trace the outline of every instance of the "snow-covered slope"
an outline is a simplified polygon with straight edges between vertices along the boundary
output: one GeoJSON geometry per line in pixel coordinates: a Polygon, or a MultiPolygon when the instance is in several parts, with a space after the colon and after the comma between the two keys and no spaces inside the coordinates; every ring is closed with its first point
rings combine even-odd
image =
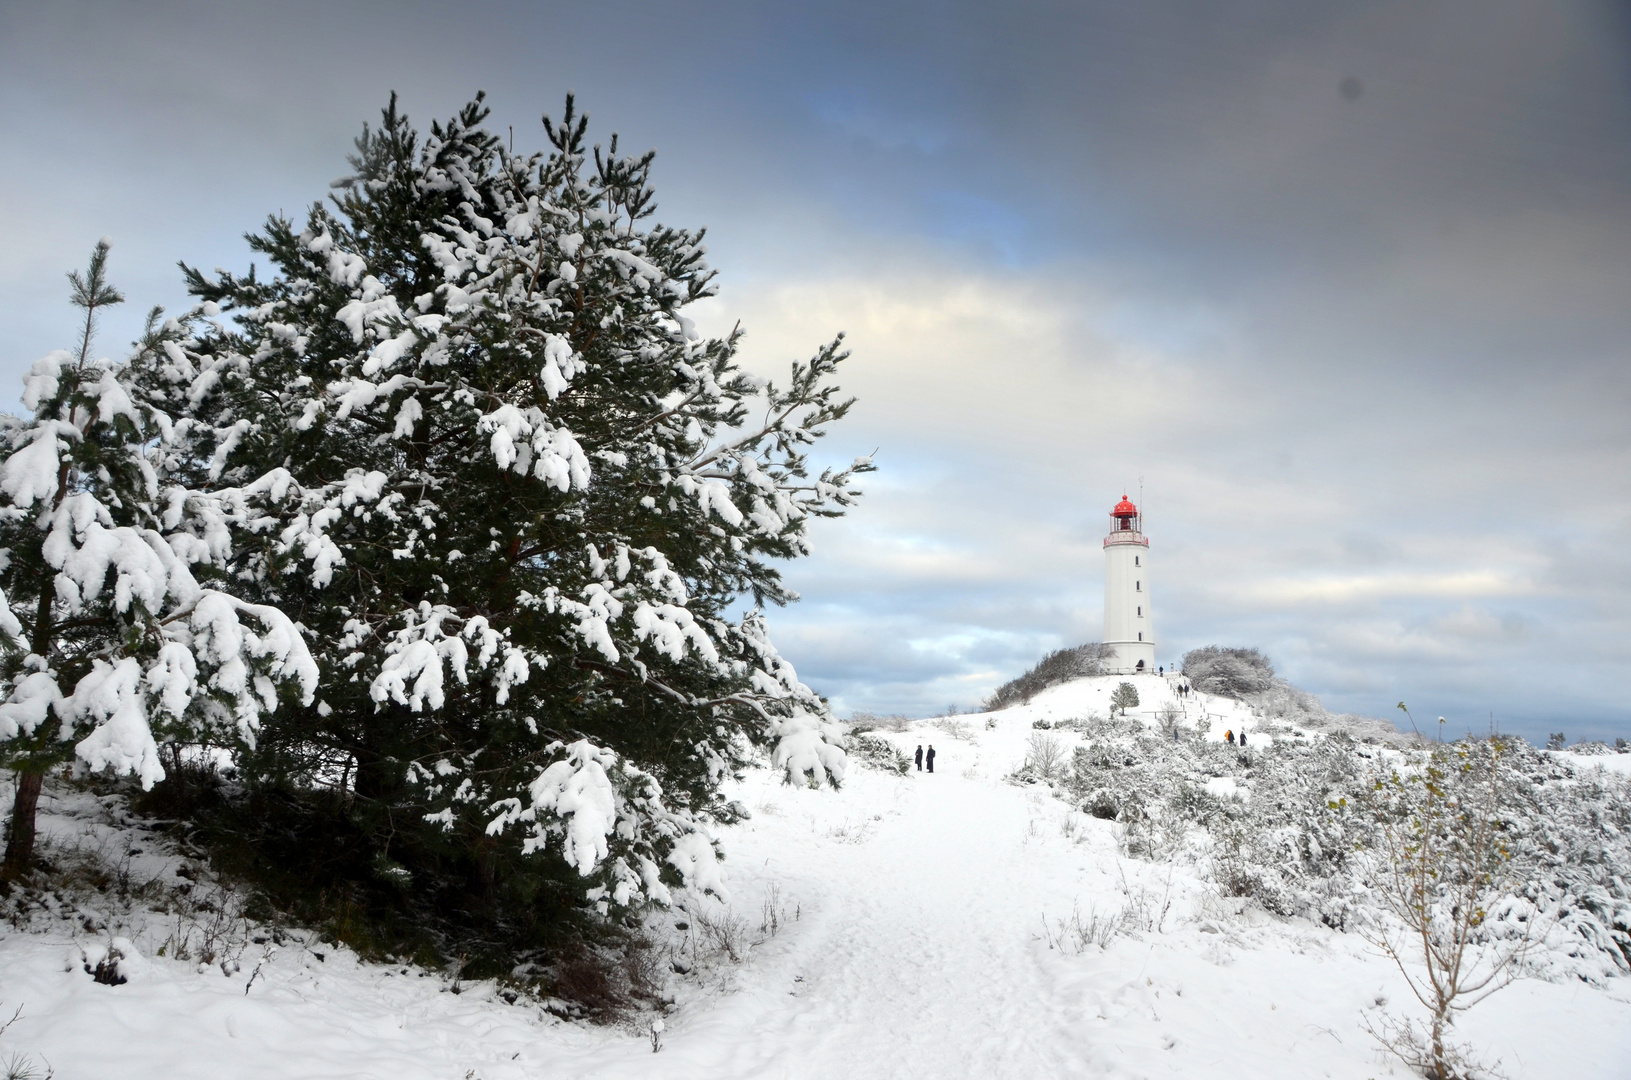
{"type": "MultiPolygon", "coordinates": [[[[1413,1005],[1397,972],[1354,935],[1266,915],[1223,897],[1182,867],[1133,861],[1118,854],[1117,825],[1076,813],[1041,787],[1003,781],[1024,759],[1034,724],[1105,712],[1116,679],[1068,683],[1002,714],[919,723],[885,735],[909,754],[919,743],[937,748],[935,774],[854,770],[840,793],[783,786],[767,770],[751,773],[735,793],[754,816],[722,832],[744,962],[733,964],[718,950],[672,981],[661,1054],[636,1033],[561,1023],[526,1001],[507,1005],[492,985],[466,984],[456,996],[444,976],[359,964],[344,951],[288,939],[281,949],[251,944],[232,976],[152,956],[167,930],[163,918],[87,916],[131,937],[148,958],[126,986],[98,985],[84,972],[79,949],[109,939],[79,912],[46,931],[4,928],[0,943],[0,1002],[25,1014],[0,1040],[0,1057],[16,1051],[50,1062],[59,1078],[314,1077],[464,1078],[1015,1077],[1374,1078],[1394,1073],[1360,1025],[1383,1010],[1410,1015],[1413,1005]]],[[[1516,1079],[1614,1080],[1631,1074],[1631,980],[1611,980],[1606,988],[1523,980],[1475,1008],[1455,1030],[1516,1079]]],[[[709,900],[704,910],[664,916],[672,947],[697,934],[701,914],[718,926],[725,909],[709,900]]],[[[1160,678],[1138,679],[1142,713],[1154,715],[1169,699],[1160,678]]],[[[1246,717],[1219,708],[1206,722],[1218,734],[1246,717]]],[[[86,823],[56,813],[54,828],[85,831],[86,823]]]]}
{"type": "MultiPolygon", "coordinates": [[[[1036,695],[1030,703],[994,714],[1004,719],[1002,729],[1018,734],[1022,745],[1031,722],[1040,719],[1051,722],[1111,715],[1111,695],[1123,682],[1132,684],[1139,695],[1139,704],[1127,710],[1127,715],[1155,725],[1164,709],[1177,709],[1182,726],[1204,730],[1209,738],[1222,740],[1226,731],[1254,733],[1262,719],[1246,704],[1230,698],[1198,693],[1178,694],[1181,678],[1156,675],[1082,677],[1050,688],[1036,695]]],[[[979,714],[982,725],[986,714],[979,714]]]]}

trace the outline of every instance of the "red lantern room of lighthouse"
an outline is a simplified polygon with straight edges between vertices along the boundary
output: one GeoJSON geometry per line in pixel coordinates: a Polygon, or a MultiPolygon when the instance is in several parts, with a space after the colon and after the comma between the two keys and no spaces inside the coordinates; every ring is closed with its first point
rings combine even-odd
{"type": "Polygon", "coordinates": [[[1149,561],[1149,542],[1142,530],[1142,516],[1137,506],[1124,495],[1111,511],[1111,528],[1103,543],[1105,555],[1105,576],[1103,641],[1112,651],[1107,659],[1110,673],[1153,673],[1155,666],[1155,643],[1150,592],[1149,561]]]}

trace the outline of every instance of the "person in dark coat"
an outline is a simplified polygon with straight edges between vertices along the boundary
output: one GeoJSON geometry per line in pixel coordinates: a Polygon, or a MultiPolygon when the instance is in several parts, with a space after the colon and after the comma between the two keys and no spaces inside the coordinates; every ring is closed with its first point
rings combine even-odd
{"type": "Polygon", "coordinates": [[[934,772],[934,762],[936,753],[931,743],[928,748],[926,758],[927,766],[927,770],[930,774],[934,772]]]}
{"type": "Polygon", "coordinates": [[[1241,747],[1246,747],[1246,734],[1243,729],[1239,735],[1238,742],[1241,747]]]}
{"type": "Polygon", "coordinates": [[[919,744],[916,749],[915,760],[916,766],[918,771],[922,771],[923,767],[924,755],[923,745],[919,744]]]}
{"type": "Polygon", "coordinates": [[[1234,734],[1231,728],[1226,731],[1226,740],[1230,745],[1234,745],[1234,734]]]}

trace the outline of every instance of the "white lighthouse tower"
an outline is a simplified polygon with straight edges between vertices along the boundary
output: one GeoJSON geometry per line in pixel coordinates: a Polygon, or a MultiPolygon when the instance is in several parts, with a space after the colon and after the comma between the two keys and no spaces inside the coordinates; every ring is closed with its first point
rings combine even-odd
{"type": "Polygon", "coordinates": [[[1112,652],[1106,659],[1106,671],[1117,674],[1154,671],[1155,649],[1149,575],[1149,540],[1143,535],[1141,516],[1137,507],[1124,496],[1111,512],[1112,527],[1104,541],[1105,569],[1103,640],[1112,652]]]}

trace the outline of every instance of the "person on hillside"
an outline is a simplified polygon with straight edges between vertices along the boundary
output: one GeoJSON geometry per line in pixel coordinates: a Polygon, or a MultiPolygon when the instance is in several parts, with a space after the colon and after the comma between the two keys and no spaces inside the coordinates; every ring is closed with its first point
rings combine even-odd
{"type": "Polygon", "coordinates": [[[1226,738],[1226,742],[1233,746],[1234,743],[1234,734],[1232,730],[1227,728],[1225,738],[1226,738]]]}
{"type": "Polygon", "coordinates": [[[934,764],[936,752],[931,743],[928,748],[926,757],[927,767],[927,771],[932,774],[934,771],[934,764]]]}
{"type": "Polygon", "coordinates": [[[924,752],[923,747],[920,743],[916,748],[915,759],[916,767],[918,771],[922,771],[924,760],[924,752]]]}
{"type": "Polygon", "coordinates": [[[1246,745],[1246,734],[1244,730],[1239,735],[1238,743],[1240,747],[1244,748],[1246,745]]]}

